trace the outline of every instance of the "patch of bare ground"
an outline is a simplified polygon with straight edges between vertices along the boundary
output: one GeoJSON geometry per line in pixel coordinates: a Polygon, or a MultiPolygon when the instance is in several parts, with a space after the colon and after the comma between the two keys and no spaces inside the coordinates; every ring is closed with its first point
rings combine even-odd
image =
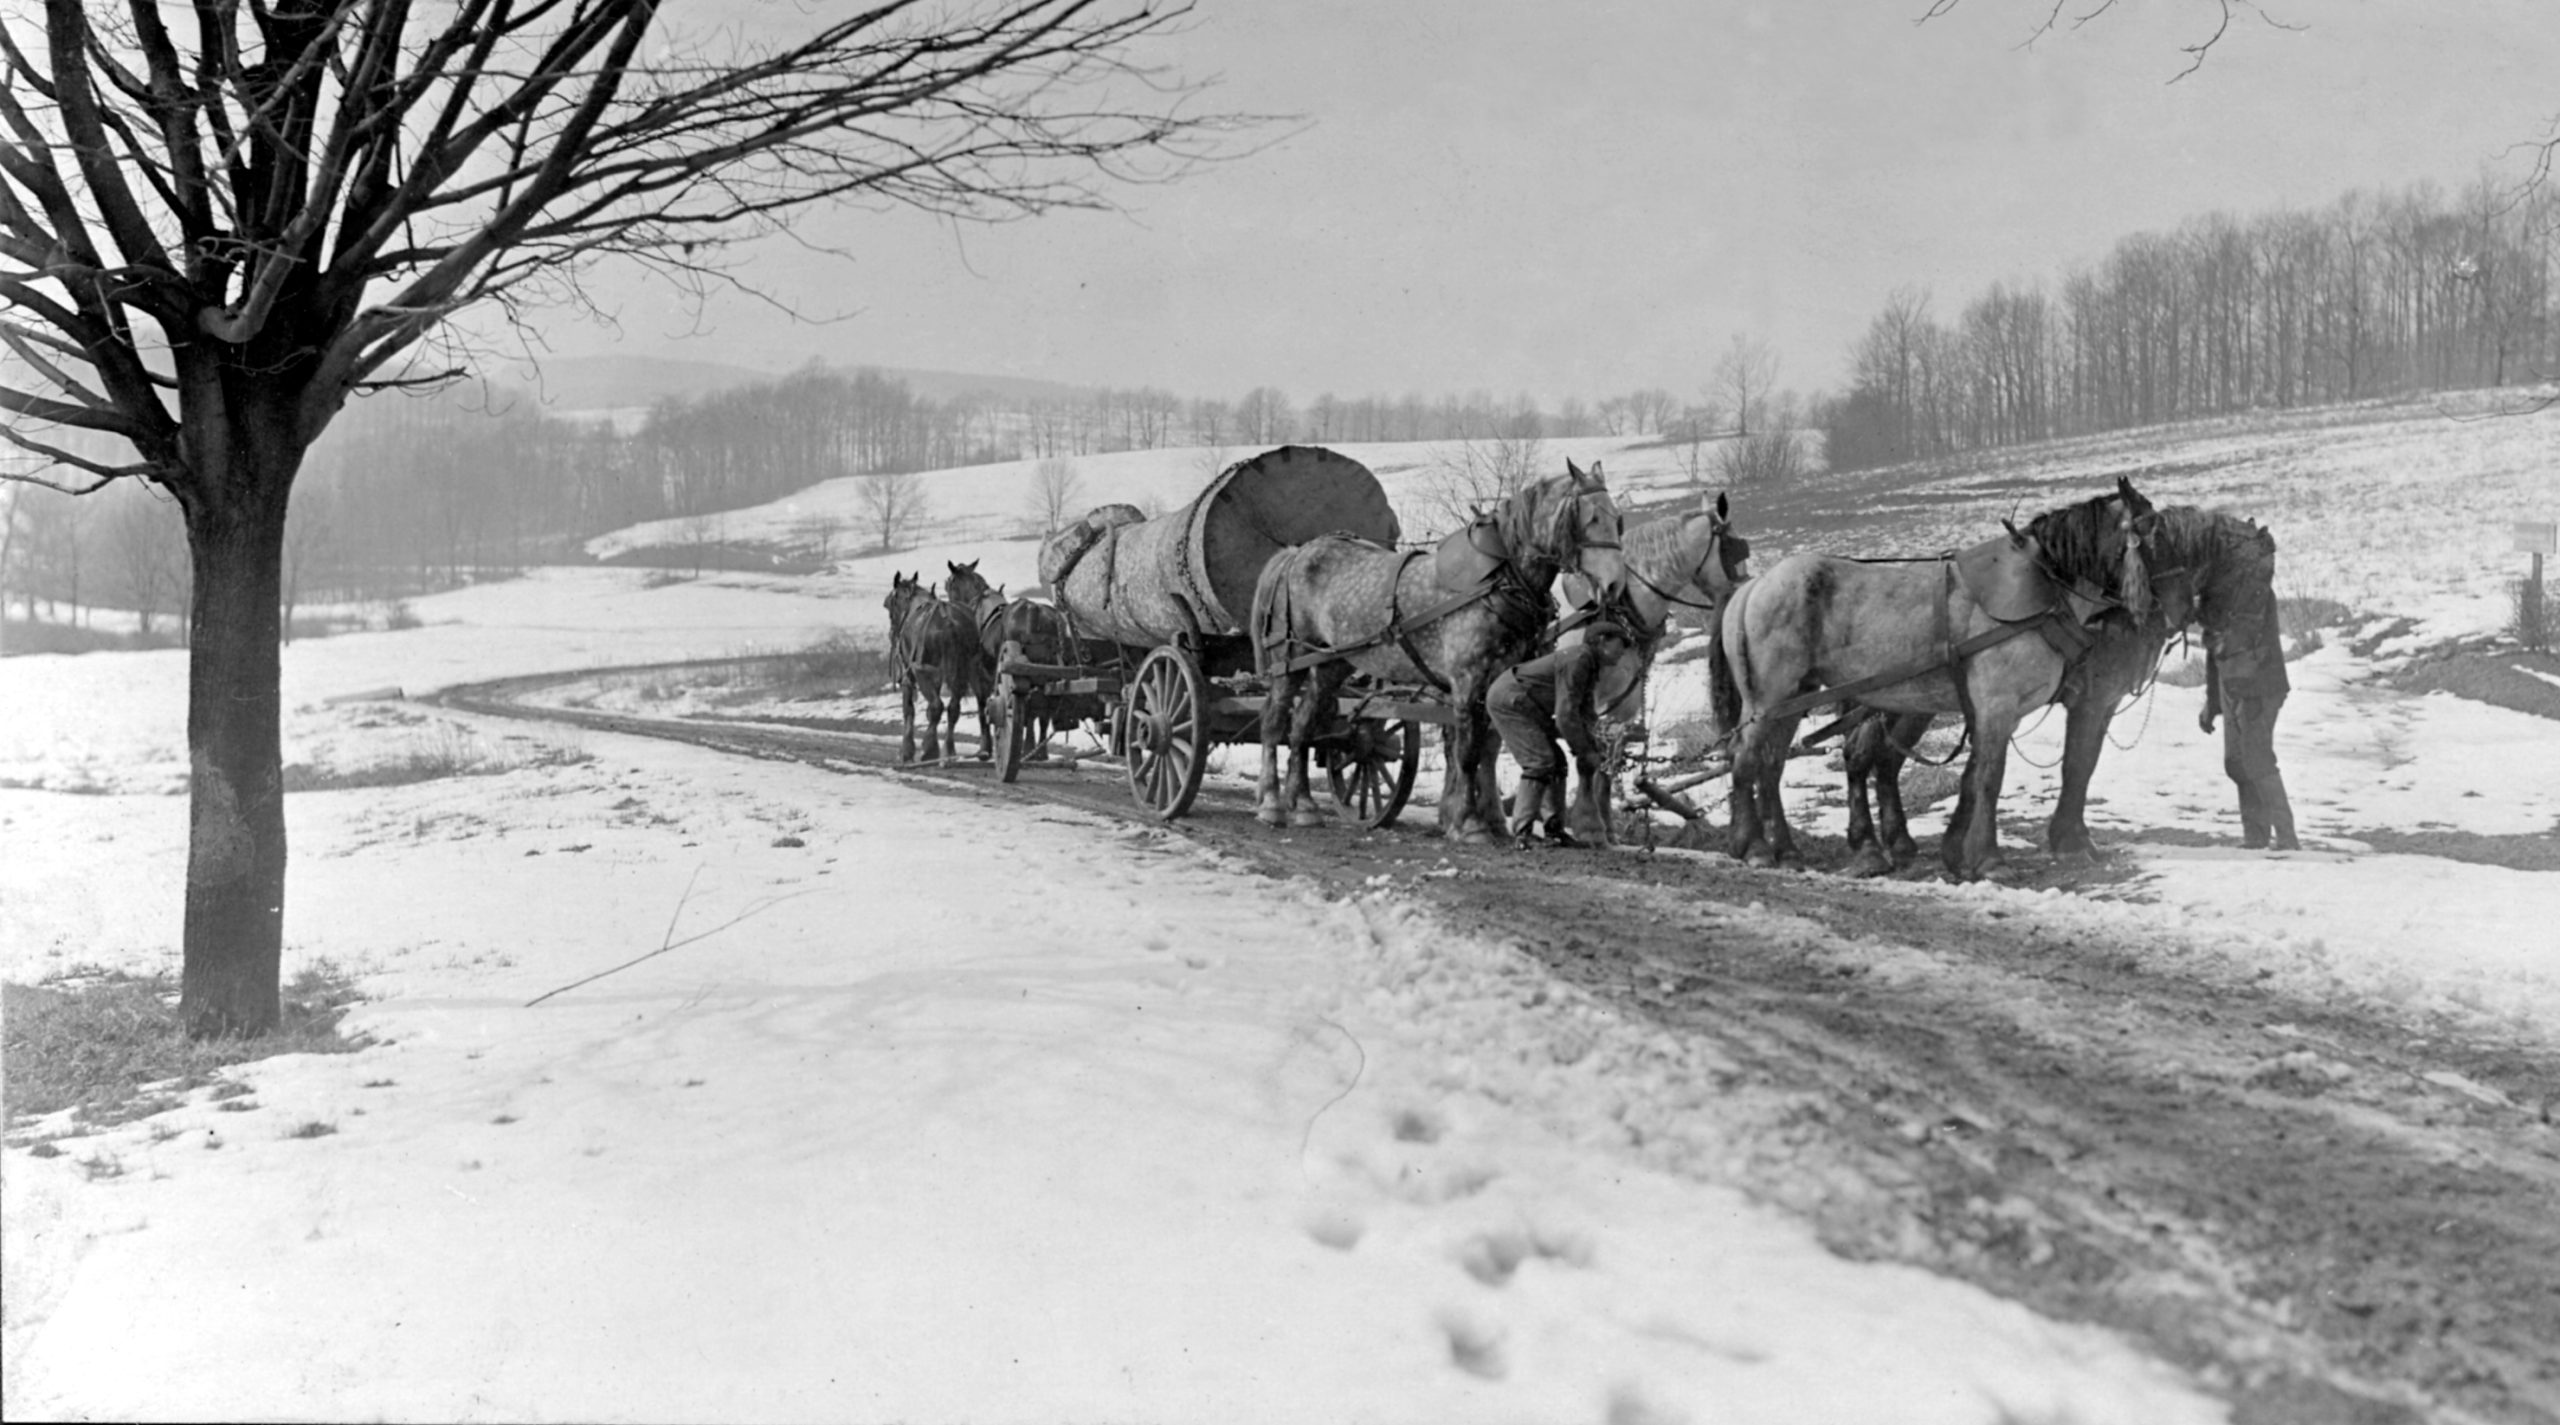
{"type": "Polygon", "coordinates": [[[2456,649],[2417,658],[2390,679],[2394,686],[2412,692],[2448,691],[2454,695],[2541,717],[2560,720],[2560,682],[2548,681],[2560,678],[2560,655],[2515,649],[2483,650],[2456,649]]]}

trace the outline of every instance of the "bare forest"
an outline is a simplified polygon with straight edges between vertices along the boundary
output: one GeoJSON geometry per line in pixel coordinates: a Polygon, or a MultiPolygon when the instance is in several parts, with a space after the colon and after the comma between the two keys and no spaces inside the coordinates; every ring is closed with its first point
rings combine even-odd
{"type": "Polygon", "coordinates": [[[1851,468],[2201,416],[2547,380],[2560,371],[2560,199],[2546,184],[2481,177],[2454,195],[2428,183],[2389,193],[2350,192],[2322,210],[2204,215],[2170,232],[2129,235],[2100,261],[2068,271],[2055,286],[1996,284],[1940,319],[1925,288],[1898,288],[1852,350],[1849,390],[1817,407],[1831,464],[1851,468]]]}
{"type": "MultiPolygon", "coordinates": [[[[1896,289],[1851,352],[1848,390],[1799,398],[1767,343],[1735,334],[1686,397],[1664,387],[1546,407],[1529,394],[1293,396],[1268,385],[1229,399],[1110,387],[1059,400],[919,396],[896,376],[815,366],[768,381],[622,411],[565,411],[479,386],[358,401],[315,447],[297,484],[285,550],[284,611],[288,636],[339,620],[396,621],[401,598],[580,555],[585,538],[646,520],[690,520],[698,536],[677,554],[693,570],[774,556],[725,549],[718,517],[829,479],[1191,445],[1242,448],[1286,442],[1463,441],[1444,500],[1453,510],[1501,492],[1500,466],[1545,438],[1652,435],[1672,447],[1695,480],[1737,487],[1784,483],[1816,459],[1847,469],[2195,416],[2542,380],[2560,369],[2560,206],[2547,188],[2520,193],[2485,177],[2453,195],[2426,183],[2390,194],[2349,193],[2322,211],[2200,216],[2170,233],[2139,233],[2055,282],[1998,283],[1942,316],[1925,288],[1896,289]]],[[[21,485],[6,503],[0,591],[20,648],[32,647],[30,624],[93,625],[95,609],[120,610],[111,637],[148,645],[183,639],[190,575],[178,512],[156,489],[126,483],[77,501],[21,485]]],[[[857,527],[809,529],[795,560],[808,567],[902,542],[916,526],[916,481],[875,480],[889,504],[857,527]]],[[[1074,509],[1025,510],[1026,529],[1054,524],[1074,509]]]]}

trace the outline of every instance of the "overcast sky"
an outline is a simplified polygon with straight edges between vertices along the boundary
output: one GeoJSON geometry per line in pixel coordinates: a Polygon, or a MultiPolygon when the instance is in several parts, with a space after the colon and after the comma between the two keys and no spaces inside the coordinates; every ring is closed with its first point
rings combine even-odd
{"type": "Polygon", "coordinates": [[[908,215],[830,214],[802,226],[856,254],[849,264],[773,243],[754,257],[756,283],[817,325],[728,300],[695,325],[663,294],[608,275],[596,285],[621,315],[621,333],[555,323],[555,351],[694,357],[780,371],[807,361],[982,372],[1231,398],[1266,383],[1294,397],[1465,393],[1594,399],[1654,385],[1693,397],[1733,333],[1765,339],[1782,359],[1781,384],[1808,390],[1840,381],[1844,351],[1896,285],[1929,287],[1944,317],[1993,280],[2042,281],[2103,254],[2117,237],[2208,211],[2324,206],[2349,188],[2464,183],[2560,116],[2560,8],[2551,0],[2265,0],[2281,31],[2245,11],[2199,71],[2170,83],[2217,18],[2217,0],[2122,0],[2093,22],[2024,44],[2051,0],[1964,0],[1953,15],[1916,25],[1928,0],[1582,0],[1205,0],[1177,61],[1230,110],[1303,114],[1309,126],[1266,153],[1165,188],[1125,190],[1126,215],[1072,214],[960,232],[908,215]]]}

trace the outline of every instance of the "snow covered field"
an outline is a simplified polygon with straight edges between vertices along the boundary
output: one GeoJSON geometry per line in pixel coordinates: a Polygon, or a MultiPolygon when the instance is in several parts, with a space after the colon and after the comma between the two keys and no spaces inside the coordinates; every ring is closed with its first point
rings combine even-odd
{"type": "MultiPolygon", "coordinates": [[[[344,771],[444,746],[485,772],[389,788],[294,795],[287,965],[332,958],[376,995],[351,1020],[383,1047],[247,1065],[257,1112],[189,1107],[68,1143],[64,1158],[5,1153],[7,1414],[99,1418],[2165,1421],[2220,1418],[2205,1390],[2122,1342],[1915,1271],[1832,1259],[1800,1224],[1677,1164],[1751,1150],[1701,1096],[1705,1054],[1557,988],[1506,949],[1449,933],[1386,892],[1346,905],[1229,871],[1179,838],[1055,809],[959,802],[882,775],[827,776],[674,746],[334,698],[532,671],[788,648],[840,626],[876,637],[889,573],[979,557],[995,579],[1030,582],[1033,544],[937,545],[801,581],[729,576],[652,587],[638,570],[562,570],[417,601],[424,628],[299,642],[286,652],[286,760],[344,771]],[[1635,1149],[1619,1114],[1640,1099],[1682,1103],[1675,1151],[1635,1149]],[[703,938],[528,1008],[535,997],[694,934],[703,938]],[[1567,1025],[1586,1053],[1527,1055],[1567,1025]]],[[[2143,874],[2101,898],[1913,883],[1889,892],[2138,927],[2181,969],[2455,1016],[2481,1032],[2560,1040],[2560,877],[2364,850],[2356,829],[2429,823],[2484,834],[2548,831],[2560,818],[2560,743],[2550,723],[2448,697],[2396,694],[2335,641],[2297,664],[2280,743],[2309,851],[2279,858],[2237,851],[2228,789],[2188,688],[2129,711],[2097,780],[2092,828],[2185,827],[2225,846],[2132,848],[2143,874]]],[[[86,965],[172,967],[184,857],[183,654],[141,652],[0,662],[0,973],[21,982],[86,965]]],[[[2439,637],[2493,626],[2505,521],[2560,505],[2548,421],[2454,425],[2417,411],[2394,423],[2234,434],[2228,463],[2142,478],[2157,501],[2232,502],[2277,528],[2288,575],[2439,637]]],[[[1083,462],[1091,500],[1189,497],[1207,461],[1180,451],[1083,462]]],[[[928,476],[945,517],[989,519],[1020,508],[1028,467],[928,476]]],[[[1558,441],[1627,488],[1677,484],[1667,452],[1558,441]]],[[[2007,804],[2042,815],[2059,718],[2020,740],[2007,804]]],[[[2010,510],[2015,492],[1948,492],[1939,519],[1967,532],[2010,510]]],[[[1430,452],[1348,446],[1408,499],[1430,452]]],[[[2094,482],[2157,455],[2091,443],[2070,474],[2094,482]]],[[[1698,694],[1675,664],[1651,718],[1668,726],[1698,694]]],[[[1789,794],[1819,827],[1820,763],[1807,758],[1789,794]]]]}

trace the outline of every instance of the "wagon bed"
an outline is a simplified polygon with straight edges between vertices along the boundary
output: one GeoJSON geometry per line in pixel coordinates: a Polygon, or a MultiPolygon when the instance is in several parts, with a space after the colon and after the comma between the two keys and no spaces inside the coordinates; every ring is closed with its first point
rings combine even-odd
{"type": "MultiPolygon", "coordinates": [[[[1356,460],[1319,447],[1283,446],[1228,466],[1182,509],[1142,520],[1098,511],[1043,544],[1042,573],[1069,628],[1072,663],[1033,662],[1009,642],[999,655],[994,709],[1000,776],[1015,781],[1022,763],[1030,718],[1070,697],[1101,700],[1112,749],[1126,758],[1133,796],[1165,820],[1182,816],[1197,796],[1210,746],[1260,740],[1265,693],[1246,626],[1261,571],[1275,554],[1318,536],[1341,531],[1392,547],[1402,529],[1375,475],[1356,460]]],[[[1337,701],[1335,726],[1315,743],[1338,803],[1365,826],[1391,823],[1409,797],[1420,757],[1421,725],[1449,723],[1452,714],[1431,689],[1386,687],[1355,680],[1337,701]]]]}

